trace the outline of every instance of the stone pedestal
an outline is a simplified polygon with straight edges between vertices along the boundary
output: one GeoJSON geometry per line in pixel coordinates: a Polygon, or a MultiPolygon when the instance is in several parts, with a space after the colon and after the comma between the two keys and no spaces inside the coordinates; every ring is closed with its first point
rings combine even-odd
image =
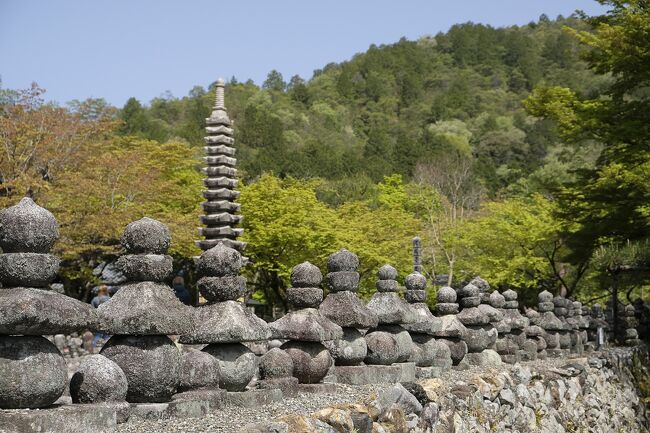
{"type": "Polygon", "coordinates": [[[386,383],[409,382],[415,381],[416,377],[416,367],[414,363],[398,363],[391,365],[370,365],[348,366],[335,366],[335,372],[337,383],[341,383],[353,385],[362,385],[378,383],[386,383]]]}
{"type": "Polygon", "coordinates": [[[227,392],[224,396],[224,404],[228,406],[233,406],[247,408],[253,408],[281,401],[283,397],[282,391],[279,389],[252,389],[245,392],[227,392]]]}
{"type": "Polygon", "coordinates": [[[85,404],[83,405],[72,405],[52,406],[45,410],[0,410],[0,431],[8,433],[41,433],[45,432],[68,433],[96,433],[115,430],[117,423],[116,408],[103,404],[85,404]]]}

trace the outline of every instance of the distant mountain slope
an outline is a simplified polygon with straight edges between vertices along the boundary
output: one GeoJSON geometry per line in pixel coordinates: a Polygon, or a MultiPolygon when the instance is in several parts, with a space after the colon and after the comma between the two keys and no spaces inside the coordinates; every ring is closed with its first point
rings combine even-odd
{"type": "MultiPolygon", "coordinates": [[[[588,71],[578,56],[576,43],[562,28],[585,26],[578,18],[559,18],[553,21],[541,16],[539,21],[528,25],[499,28],[470,23],[455,25],[447,32],[413,41],[403,39],[392,45],[375,46],[345,62],[328,64],[307,81],[295,75],[287,82],[273,70],[261,89],[251,82],[239,83],[233,77],[227,88],[227,106],[235,122],[239,162],[246,178],[251,179],[266,171],[303,178],[320,177],[331,180],[353,177],[360,183],[369,183],[393,172],[410,177],[418,163],[434,160],[441,154],[453,150],[473,156],[477,162],[478,172],[489,193],[495,194],[541,167],[549,156],[562,155],[562,147],[547,122],[535,122],[524,113],[521,102],[535,85],[542,84],[569,86],[587,95],[595,92],[604,83],[588,71]]],[[[213,95],[201,87],[195,87],[186,98],[155,98],[146,108],[134,99],[129,100],[120,113],[125,122],[122,133],[137,134],[162,141],[179,136],[201,146],[204,119],[210,111],[213,95]]]]}

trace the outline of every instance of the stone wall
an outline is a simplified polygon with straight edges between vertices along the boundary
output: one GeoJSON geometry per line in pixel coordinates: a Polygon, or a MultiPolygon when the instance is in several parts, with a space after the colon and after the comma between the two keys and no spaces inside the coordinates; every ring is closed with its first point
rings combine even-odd
{"type": "Polygon", "coordinates": [[[247,426],[239,433],[299,432],[354,433],[531,432],[613,432],[647,432],[649,425],[645,406],[635,390],[642,388],[640,382],[647,383],[649,359],[647,349],[612,349],[592,353],[586,358],[548,360],[524,365],[518,364],[497,369],[484,368],[478,371],[460,373],[455,380],[438,378],[388,386],[360,404],[327,408],[314,413],[311,417],[287,416],[274,422],[247,426]]]}

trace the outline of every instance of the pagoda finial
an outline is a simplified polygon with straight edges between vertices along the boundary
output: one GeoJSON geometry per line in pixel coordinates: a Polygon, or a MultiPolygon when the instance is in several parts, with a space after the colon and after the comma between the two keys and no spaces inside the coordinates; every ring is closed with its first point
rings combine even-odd
{"type": "Polygon", "coordinates": [[[214,107],[215,110],[221,110],[226,111],[224,99],[225,82],[223,78],[219,78],[216,82],[216,99],[214,107]]]}
{"type": "Polygon", "coordinates": [[[227,113],[225,106],[225,82],[221,77],[215,82],[216,92],[215,104],[214,106],[209,119],[213,122],[218,122],[230,125],[230,120],[227,113]]]}

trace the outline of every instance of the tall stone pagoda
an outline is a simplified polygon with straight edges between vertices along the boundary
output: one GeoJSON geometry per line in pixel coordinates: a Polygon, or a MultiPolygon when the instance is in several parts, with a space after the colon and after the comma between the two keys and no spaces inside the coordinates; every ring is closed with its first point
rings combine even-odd
{"type": "Polygon", "coordinates": [[[243,233],[243,228],[234,228],[242,221],[242,216],[237,214],[240,208],[240,204],[236,202],[240,193],[236,190],[237,184],[237,175],[234,143],[232,123],[228,116],[224,103],[225,82],[220,78],[216,84],[216,100],[212,113],[206,120],[205,154],[204,159],[206,166],[203,170],[207,177],[202,181],[207,189],[201,192],[206,200],[202,205],[205,214],[199,218],[204,227],[199,228],[199,234],[206,239],[195,242],[203,251],[207,251],[220,243],[241,253],[247,244],[236,239],[243,233]]]}

